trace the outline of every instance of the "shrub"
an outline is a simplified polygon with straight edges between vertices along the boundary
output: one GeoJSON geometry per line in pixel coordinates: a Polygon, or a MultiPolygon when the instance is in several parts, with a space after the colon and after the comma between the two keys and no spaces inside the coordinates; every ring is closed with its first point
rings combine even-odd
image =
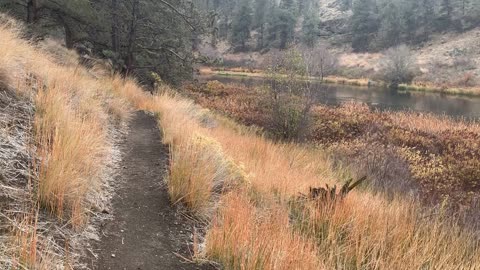
{"type": "Polygon", "coordinates": [[[381,69],[380,67],[379,75],[381,79],[389,84],[393,88],[397,88],[399,84],[406,83],[410,83],[413,79],[417,73],[417,69],[416,60],[409,49],[406,45],[403,45],[387,50],[383,58],[380,63],[381,69]]]}

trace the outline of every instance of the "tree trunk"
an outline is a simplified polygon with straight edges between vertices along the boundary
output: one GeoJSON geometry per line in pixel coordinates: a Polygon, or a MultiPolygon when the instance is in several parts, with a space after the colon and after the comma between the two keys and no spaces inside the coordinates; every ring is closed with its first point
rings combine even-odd
{"type": "Polygon", "coordinates": [[[72,49],[74,45],[73,31],[72,30],[70,26],[66,23],[64,23],[65,35],[65,42],[66,46],[68,49],[72,49]]]}
{"type": "Polygon", "coordinates": [[[126,71],[128,75],[133,69],[134,67],[135,58],[134,53],[136,38],[137,16],[138,10],[139,0],[134,0],[132,6],[131,21],[129,29],[128,40],[128,44],[126,62],[125,60],[127,70],[126,71]]]}
{"type": "Polygon", "coordinates": [[[259,33],[259,37],[257,41],[257,49],[259,50],[263,49],[264,45],[264,24],[262,23],[260,27],[259,33]]]}
{"type": "Polygon", "coordinates": [[[74,44],[74,36],[73,31],[66,18],[61,15],[58,15],[58,19],[64,28],[65,34],[65,44],[68,49],[72,49],[74,44]]]}
{"type": "Polygon", "coordinates": [[[118,12],[119,12],[118,4],[118,0],[112,0],[112,4],[111,8],[112,14],[112,32],[111,36],[112,42],[112,51],[116,53],[120,51],[119,30],[119,16],[118,12]]]}
{"type": "Polygon", "coordinates": [[[38,19],[38,1],[36,0],[28,0],[27,5],[27,23],[31,24],[35,23],[38,19]]]}

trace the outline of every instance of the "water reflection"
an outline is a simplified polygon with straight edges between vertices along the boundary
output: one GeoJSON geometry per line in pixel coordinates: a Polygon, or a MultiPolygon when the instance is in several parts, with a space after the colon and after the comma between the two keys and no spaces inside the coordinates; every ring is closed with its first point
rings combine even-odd
{"type": "MultiPolygon", "coordinates": [[[[440,115],[446,115],[456,117],[461,117],[472,120],[475,119],[480,119],[480,98],[476,97],[470,97],[445,95],[433,93],[398,91],[393,91],[388,89],[378,88],[352,87],[354,86],[320,84],[316,84],[316,88],[318,92],[319,102],[324,104],[335,105],[349,101],[356,101],[365,103],[372,107],[380,109],[397,110],[408,110],[420,112],[429,112],[440,115]]],[[[239,83],[249,87],[264,85],[264,79],[248,77],[205,76],[198,77],[199,81],[217,80],[223,83],[239,83]]]]}

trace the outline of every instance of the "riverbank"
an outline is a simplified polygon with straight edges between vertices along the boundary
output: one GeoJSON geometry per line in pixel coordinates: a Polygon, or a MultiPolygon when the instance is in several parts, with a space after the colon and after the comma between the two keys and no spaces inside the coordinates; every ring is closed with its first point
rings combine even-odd
{"type": "MultiPolygon", "coordinates": [[[[476,123],[454,120],[444,116],[436,116],[414,112],[383,112],[372,110],[366,106],[350,103],[338,106],[315,105],[309,117],[308,128],[302,135],[304,140],[329,150],[340,164],[349,164],[352,174],[367,174],[375,183],[376,188],[388,192],[401,193],[418,192],[425,201],[439,203],[445,200],[454,207],[467,207],[480,197],[477,180],[480,175],[480,153],[477,145],[480,140],[480,126],[476,123]]],[[[259,126],[274,134],[282,134],[286,131],[275,123],[290,123],[285,127],[295,127],[299,122],[294,123],[289,117],[302,110],[289,105],[285,119],[279,119],[283,116],[274,112],[275,107],[269,94],[254,87],[244,87],[237,85],[227,85],[216,82],[185,87],[185,92],[203,106],[227,115],[247,125],[259,126]]]]}
{"type": "MultiPolygon", "coordinates": [[[[405,91],[426,92],[454,95],[458,95],[476,97],[480,97],[480,86],[472,87],[450,87],[435,85],[428,83],[415,83],[413,84],[403,84],[399,85],[399,90],[405,91]]],[[[214,75],[221,76],[244,77],[265,78],[267,76],[264,71],[256,69],[238,68],[220,68],[202,67],[198,70],[200,75],[214,75]]],[[[366,87],[375,86],[385,87],[385,83],[383,82],[372,80],[368,78],[349,78],[341,76],[328,76],[324,78],[324,83],[331,84],[346,85],[366,87]]],[[[312,80],[320,80],[317,78],[312,78],[312,80]]]]}

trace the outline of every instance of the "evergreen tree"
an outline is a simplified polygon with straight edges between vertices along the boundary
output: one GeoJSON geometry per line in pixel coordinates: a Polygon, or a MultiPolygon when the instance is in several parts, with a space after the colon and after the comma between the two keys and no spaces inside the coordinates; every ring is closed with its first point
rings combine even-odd
{"type": "Polygon", "coordinates": [[[240,9],[233,20],[232,27],[232,38],[231,40],[233,45],[237,46],[241,49],[244,50],[246,46],[246,43],[250,37],[250,33],[252,24],[252,11],[247,1],[240,7],[240,9]]]}
{"type": "Polygon", "coordinates": [[[428,39],[432,32],[432,26],[434,18],[434,7],[433,0],[421,0],[420,3],[420,8],[418,12],[419,23],[418,25],[420,26],[419,33],[420,31],[420,36],[418,41],[421,42],[428,40],[428,39]]]}
{"type": "Polygon", "coordinates": [[[303,39],[302,39],[306,46],[313,47],[318,38],[319,32],[319,28],[318,28],[320,21],[317,14],[313,11],[310,11],[306,16],[303,22],[302,29],[302,35],[303,39]]]}
{"type": "Polygon", "coordinates": [[[352,48],[356,51],[364,51],[368,50],[370,43],[374,36],[378,28],[377,20],[374,11],[376,7],[373,0],[359,0],[355,2],[353,9],[353,14],[351,20],[352,28],[352,48]]]}
{"type": "Polygon", "coordinates": [[[268,0],[255,0],[254,8],[255,8],[254,12],[253,25],[254,28],[258,28],[265,24],[265,17],[266,15],[269,2],[268,0]]]}
{"type": "Polygon", "coordinates": [[[294,0],[285,0],[281,2],[279,7],[274,7],[270,18],[269,27],[269,38],[268,38],[270,46],[277,47],[283,49],[287,48],[288,44],[292,42],[294,38],[294,33],[296,21],[296,18],[294,14],[295,10],[294,0]]]}
{"type": "Polygon", "coordinates": [[[451,27],[452,22],[452,18],[453,8],[451,0],[441,0],[439,8],[439,12],[436,25],[438,30],[445,30],[451,27]]]}
{"type": "Polygon", "coordinates": [[[383,48],[388,48],[393,46],[397,46],[400,44],[402,31],[402,21],[400,17],[400,10],[396,4],[389,2],[383,7],[382,12],[381,23],[377,39],[378,39],[379,45],[383,48]]]}
{"type": "Polygon", "coordinates": [[[404,25],[404,30],[406,33],[407,40],[411,43],[415,43],[417,40],[417,34],[420,20],[418,12],[420,11],[420,6],[418,0],[409,0],[404,4],[404,9],[402,13],[404,25]]]}
{"type": "Polygon", "coordinates": [[[257,28],[258,35],[257,38],[257,49],[262,49],[264,46],[264,36],[265,32],[266,20],[267,9],[269,4],[269,0],[255,0],[254,24],[254,28],[257,28]]]}
{"type": "Polygon", "coordinates": [[[284,9],[280,9],[279,13],[278,22],[277,28],[279,32],[279,48],[283,49],[287,48],[288,44],[293,41],[294,37],[294,30],[296,21],[294,16],[292,12],[289,10],[284,9]]]}

